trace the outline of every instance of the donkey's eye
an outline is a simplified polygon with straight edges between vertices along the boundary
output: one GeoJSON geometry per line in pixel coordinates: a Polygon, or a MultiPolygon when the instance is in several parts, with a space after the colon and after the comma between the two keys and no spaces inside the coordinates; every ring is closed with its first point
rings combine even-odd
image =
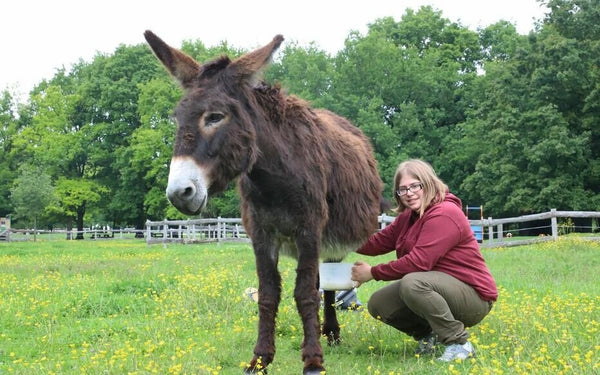
{"type": "Polygon", "coordinates": [[[211,113],[207,113],[204,117],[204,126],[208,127],[213,126],[220,122],[221,121],[225,118],[224,114],[219,112],[209,112],[211,113]]]}

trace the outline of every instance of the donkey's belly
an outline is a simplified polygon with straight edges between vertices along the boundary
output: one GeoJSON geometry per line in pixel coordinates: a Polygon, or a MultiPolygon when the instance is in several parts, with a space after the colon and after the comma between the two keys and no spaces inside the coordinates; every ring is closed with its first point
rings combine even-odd
{"type": "Polygon", "coordinates": [[[348,244],[334,243],[322,243],[321,250],[320,259],[327,261],[340,261],[344,259],[348,254],[353,252],[357,250],[363,243],[352,243],[348,244]]]}
{"type": "MultiPolygon", "coordinates": [[[[349,253],[353,252],[360,247],[363,243],[348,243],[344,244],[337,242],[325,242],[321,244],[319,258],[325,261],[342,261],[349,253]]],[[[293,258],[298,259],[298,250],[295,241],[288,237],[279,237],[279,250],[280,254],[292,257],[293,258]]]]}

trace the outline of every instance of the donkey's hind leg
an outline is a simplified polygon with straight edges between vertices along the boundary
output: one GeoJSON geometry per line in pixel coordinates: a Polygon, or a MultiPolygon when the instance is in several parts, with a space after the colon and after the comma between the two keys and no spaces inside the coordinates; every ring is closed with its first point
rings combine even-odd
{"type": "MultiPolygon", "coordinates": [[[[317,251],[309,252],[304,251],[299,254],[294,296],[298,310],[303,324],[304,332],[304,338],[302,346],[302,357],[304,364],[303,375],[316,375],[321,374],[326,370],[323,366],[323,353],[320,341],[320,333],[319,310],[320,301],[318,289],[318,268],[319,260],[316,255],[317,251]]],[[[314,242],[311,247],[303,247],[306,248],[315,248],[314,242]]]]}
{"type": "Polygon", "coordinates": [[[325,290],[323,294],[324,296],[324,304],[323,308],[324,312],[324,318],[322,328],[322,335],[326,336],[328,345],[331,346],[339,344],[341,340],[340,333],[340,327],[337,318],[336,308],[335,303],[335,296],[336,292],[332,290],[325,290]]]}

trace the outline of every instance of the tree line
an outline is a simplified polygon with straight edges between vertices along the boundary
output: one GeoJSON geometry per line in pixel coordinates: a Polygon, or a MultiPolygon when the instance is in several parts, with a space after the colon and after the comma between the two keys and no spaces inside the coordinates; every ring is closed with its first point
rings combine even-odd
{"type": "MultiPolygon", "coordinates": [[[[365,34],[350,32],[341,51],[331,54],[313,44],[304,47],[290,40],[264,76],[267,82],[279,82],[287,91],[350,119],[368,135],[372,142],[388,199],[392,197],[392,177],[399,162],[410,157],[428,160],[454,193],[470,206],[482,204],[486,216],[505,217],[557,209],[562,210],[600,210],[600,32],[600,0],[547,0],[548,13],[527,36],[518,33],[514,25],[504,20],[474,31],[444,17],[442,12],[429,6],[406,10],[399,21],[389,17],[373,20],[365,34]]],[[[79,229],[97,223],[120,227],[143,227],[146,220],[175,219],[183,217],[166,202],[165,191],[175,129],[171,111],[183,93],[162,68],[145,44],[121,45],[111,54],[97,54],[92,61],[81,61],[36,85],[23,104],[7,89],[0,93],[0,217],[11,215],[14,226],[51,225],[79,229]]],[[[181,49],[201,62],[225,54],[235,57],[247,51],[224,43],[209,48],[199,40],[182,42],[181,49]]],[[[211,201],[204,216],[239,217],[239,200],[234,184],[224,193],[211,201]]]]}

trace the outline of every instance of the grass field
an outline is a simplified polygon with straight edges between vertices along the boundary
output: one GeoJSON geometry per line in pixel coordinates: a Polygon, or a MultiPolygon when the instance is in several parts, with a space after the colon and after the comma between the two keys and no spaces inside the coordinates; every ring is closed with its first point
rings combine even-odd
{"type": "MultiPolygon", "coordinates": [[[[243,295],[244,288],[257,285],[252,252],[248,244],[162,245],[147,246],[143,240],[111,240],[107,241],[51,241],[0,243],[0,374],[241,374],[243,366],[250,360],[256,336],[257,306],[243,295]]],[[[511,248],[484,249],[483,253],[499,285],[500,297],[491,314],[479,325],[470,330],[478,355],[476,359],[447,364],[434,361],[431,357],[415,357],[412,339],[373,319],[365,312],[339,312],[344,342],[338,347],[327,347],[323,341],[328,374],[600,374],[600,243],[573,238],[562,238],[558,241],[511,248]]],[[[302,365],[300,358],[302,329],[292,296],[295,262],[283,257],[280,262],[284,291],[277,324],[277,353],[269,374],[300,374],[302,365]]],[[[359,289],[359,298],[364,304],[372,292],[384,284],[371,281],[359,289]]],[[[358,259],[354,253],[346,261],[358,259]]],[[[385,256],[370,261],[386,261],[385,256]]]]}

